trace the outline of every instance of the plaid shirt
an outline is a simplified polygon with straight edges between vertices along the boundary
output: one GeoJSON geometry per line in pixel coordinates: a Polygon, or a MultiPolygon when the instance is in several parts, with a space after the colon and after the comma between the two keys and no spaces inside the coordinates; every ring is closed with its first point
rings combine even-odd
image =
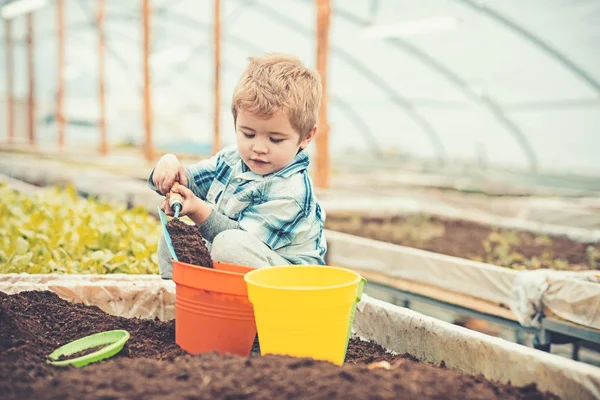
{"type": "Polygon", "coordinates": [[[327,248],[323,232],[325,213],[317,202],[308,173],[309,158],[306,151],[299,152],[291,164],[280,170],[265,176],[253,173],[242,160],[236,147],[222,149],[216,156],[185,168],[189,188],[215,210],[238,222],[240,228],[254,235],[292,264],[325,264],[323,257],[327,248]]]}

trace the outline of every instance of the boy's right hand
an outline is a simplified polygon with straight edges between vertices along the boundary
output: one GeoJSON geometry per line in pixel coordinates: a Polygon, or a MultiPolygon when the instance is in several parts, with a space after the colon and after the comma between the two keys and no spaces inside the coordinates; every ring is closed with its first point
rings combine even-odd
{"type": "Polygon", "coordinates": [[[153,173],[153,181],[154,185],[159,192],[165,195],[169,192],[176,181],[187,187],[187,181],[184,169],[175,155],[171,154],[167,154],[161,157],[156,166],[153,173]]]}

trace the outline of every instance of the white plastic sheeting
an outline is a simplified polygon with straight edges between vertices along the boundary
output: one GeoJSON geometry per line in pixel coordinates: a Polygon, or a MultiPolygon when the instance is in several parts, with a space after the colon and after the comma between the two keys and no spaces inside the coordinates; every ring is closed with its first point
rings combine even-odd
{"type": "Polygon", "coordinates": [[[536,270],[534,271],[521,271],[516,277],[510,303],[510,307],[522,325],[540,327],[540,322],[537,315],[545,310],[549,310],[556,315],[567,320],[600,330],[600,272],[593,271],[581,272],[570,272],[546,270],[536,270]]]}
{"type": "MultiPolygon", "coordinates": [[[[600,160],[596,153],[600,120],[598,97],[600,90],[600,35],[596,24],[600,5],[596,0],[562,1],[393,0],[332,1],[328,89],[330,99],[331,151],[338,153],[350,150],[373,154],[387,152],[449,161],[468,160],[487,166],[506,166],[527,169],[537,166],[539,170],[600,172],[600,160]],[[375,39],[369,35],[369,29],[393,26],[401,33],[375,39]],[[444,27],[430,22],[442,20],[452,22],[444,27]],[[422,28],[406,32],[408,26],[422,28]]],[[[156,140],[164,143],[182,141],[211,145],[213,107],[208,93],[213,90],[212,35],[212,2],[155,0],[152,7],[152,80],[155,109],[154,128],[156,140]]],[[[250,1],[222,1],[222,112],[223,144],[233,142],[232,117],[227,104],[248,56],[268,51],[292,52],[314,67],[316,56],[316,3],[310,0],[250,1]]],[[[106,3],[106,71],[109,139],[143,141],[142,119],[130,117],[142,113],[140,60],[141,48],[140,5],[111,1],[106,3]]],[[[68,142],[97,142],[97,41],[94,3],[66,0],[66,64],[65,114],[72,123],[66,131],[68,142]]],[[[36,26],[36,63],[41,67],[36,72],[40,138],[56,142],[56,125],[52,120],[56,95],[56,2],[50,2],[34,14],[36,26]]],[[[19,99],[26,99],[25,25],[21,18],[14,25],[15,92],[19,99]]],[[[0,64],[0,76],[5,76],[4,64],[0,64]]],[[[4,40],[0,40],[0,52],[4,52],[4,40]]],[[[6,83],[0,79],[0,93],[6,83]]]]}

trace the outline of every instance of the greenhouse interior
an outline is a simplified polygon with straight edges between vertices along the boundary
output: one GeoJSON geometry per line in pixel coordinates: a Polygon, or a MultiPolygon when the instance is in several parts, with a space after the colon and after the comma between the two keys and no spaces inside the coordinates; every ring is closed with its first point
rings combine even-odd
{"type": "Polygon", "coordinates": [[[0,399],[281,399],[600,399],[600,156],[600,0],[0,0],[0,399]]]}

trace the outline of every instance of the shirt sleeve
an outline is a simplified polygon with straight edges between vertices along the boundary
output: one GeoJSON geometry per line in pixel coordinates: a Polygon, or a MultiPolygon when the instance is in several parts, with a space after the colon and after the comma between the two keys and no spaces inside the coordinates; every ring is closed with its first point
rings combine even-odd
{"type": "Polygon", "coordinates": [[[200,225],[198,227],[201,234],[207,241],[212,242],[217,235],[222,232],[226,230],[239,229],[239,223],[218,212],[213,210],[206,221],[200,225]]]}
{"type": "MultiPolygon", "coordinates": [[[[193,191],[195,195],[205,200],[215,175],[216,167],[219,154],[217,154],[209,159],[203,160],[196,164],[184,167],[184,169],[189,189],[193,191]]],[[[155,186],[153,182],[153,178],[154,168],[148,178],[148,186],[154,191],[162,195],[155,186]]]]}
{"type": "Polygon", "coordinates": [[[155,186],[153,182],[153,177],[154,169],[153,169],[150,174],[148,178],[148,185],[152,190],[161,195],[163,194],[159,192],[155,186]]]}
{"type": "Polygon", "coordinates": [[[276,250],[290,244],[295,235],[297,229],[305,216],[302,208],[294,198],[278,198],[259,204],[252,205],[248,207],[238,221],[240,228],[254,235],[272,249],[276,250]]]}
{"type": "Polygon", "coordinates": [[[195,195],[205,201],[206,197],[216,174],[216,168],[220,153],[208,159],[204,160],[196,164],[184,167],[188,187],[195,195]]]}

